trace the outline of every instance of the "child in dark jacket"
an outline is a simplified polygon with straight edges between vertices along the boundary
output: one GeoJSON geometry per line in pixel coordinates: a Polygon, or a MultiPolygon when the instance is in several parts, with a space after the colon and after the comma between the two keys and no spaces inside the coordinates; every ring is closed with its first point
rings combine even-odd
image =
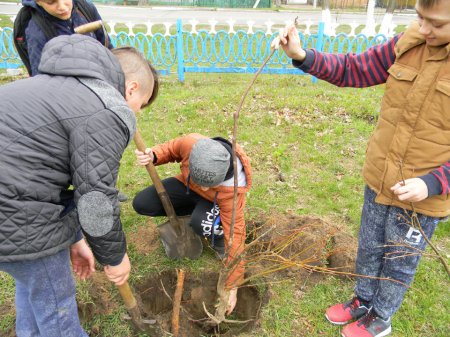
{"type": "MultiPolygon", "coordinates": [[[[53,25],[59,35],[69,35],[74,34],[74,29],[79,26],[88,23],[88,19],[84,16],[77,7],[77,2],[81,1],[85,1],[93,14],[93,21],[102,20],[95,6],[85,0],[22,0],[22,5],[35,9],[38,14],[43,16],[47,21],[53,25]]],[[[42,50],[48,39],[42,30],[35,21],[31,19],[25,31],[28,52],[32,71],[31,76],[38,74],[38,66],[40,62],[42,50]]],[[[96,39],[111,50],[112,46],[108,36],[104,34],[103,29],[87,34],[96,39]]]]}
{"type": "Polygon", "coordinates": [[[16,336],[75,337],[88,336],[80,325],[75,298],[75,285],[69,263],[80,278],[84,279],[94,272],[94,256],[103,268],[108,279],[118,285],[125,284],[131,268],[127,254],[125,235],[122,229],[116,185],[121,156],[136,130],[136,113],[155,99],[158,89],[156,72],[146,59],[134,48],[124,47],[109,51],[92,38],[77,34],[55,37],[44,47],[40,66],[41,74],[0,87],[0,233],[0,271],[9,273],[16,281],[16,336]],[[70,64],[72,67],[59,67],[60,64],[70,64]]]}

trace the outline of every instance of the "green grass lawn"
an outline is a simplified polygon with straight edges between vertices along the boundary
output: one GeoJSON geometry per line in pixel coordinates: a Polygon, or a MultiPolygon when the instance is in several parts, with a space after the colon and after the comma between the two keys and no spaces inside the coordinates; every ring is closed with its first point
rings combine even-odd
{"type": "MultiPolygon", "coordinates": [[[[261,75],[248,96],[239,118],[238,141],[252,159],[253,175],[253,187],[248,196],[247,218],[256,221],[262,213],[288,213],[317,216],[332,220],[347,227],[350,233],[357,235],[364,186],[360,175],[367,140],[374,127],[385,86],[363,89],[338,88],[323,82],[312,84],[309,76],[261,75]],[[284,177],[283,182],[278,179],[280,172],[284,177]]],[[[189,132],[198,132],[211,136],[220,135],[230,139],[232,128],[232,116],[238,105],[241,96],[252,75],[187,74],[185,84],[179,83],[175,76],[162,77],[160,95],[155,104],[141,113],[138,118],[138,125],[148,147],[189,132]]],[[[319,283],[299,291],[291,279],[271,286],[271,299],[263,308],[260,326],[243,336],[338,336],[340,329],[327,323],[323,315],[325,309],[331,304],[351,297],[353,284],[351,280],[328,277],[319,283]]],[[[393,321],[394,337],[449,336],[450,313],[449,280],[440,263],[426,257],[420,266],[412,289],[408,292],[403,305],[393,321]]],[[[197,261],[184,262],[167,260],[161,247],[149,255],[142,255],[131,245],[129,252],[133,267],[130,282],[133,285],[154,272],[182,267],[194,273],[218,268],[211,253],[206,253],[197,261]]],[[[133,144],[124,152],[118,184],[119,189],[132,197],[139,191],[150,184],[147,172],[136,164],[133,144]]],[[[111,314],[93,317],[85,326],[92,336],[130,336],[130,327],[119,319],[124,310],[116,290],[111,286],[109,290],[120,309],[111,314]]],[[[8,276],[0,273],[0,307],[4,308],[0,320],[0,335],[14,323],[14,284],[8,276]]],[[[129,202],[122,204],[122,221],[126,232],[130,235],[146,225],[147,218],[135,214],[129,202]]],[[[433,240],[447,258],[450,251],[449,222],[440,224],[433,240]]],[[[87,292],[90,282],[78,283],[78,302],[86,303],[92,300],[87,292]]],[[[179,172],[176,163],[157,168],[161,177],[165,178],[179,172]]]]}

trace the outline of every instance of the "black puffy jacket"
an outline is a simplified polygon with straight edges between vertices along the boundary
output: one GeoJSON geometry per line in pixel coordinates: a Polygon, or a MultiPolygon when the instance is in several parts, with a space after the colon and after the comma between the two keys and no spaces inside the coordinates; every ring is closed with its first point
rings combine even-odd
{"type": "Polygon", "coordinates": [[[125,88],[125,78],[117,59],[97,41],[89,37],[75,34],[53,38],[44,48],[39,69],[41,75],[17,81],[0,87],[0,192],[0,262],[28,260],[51,255],[72,244],[80,225],[98,261],[103,265],[120,263],[126,251],[126,243],[119,216],[120,211],[115,186],[122,154],[134,134],[136,121],[123,96],[125,88]]]}

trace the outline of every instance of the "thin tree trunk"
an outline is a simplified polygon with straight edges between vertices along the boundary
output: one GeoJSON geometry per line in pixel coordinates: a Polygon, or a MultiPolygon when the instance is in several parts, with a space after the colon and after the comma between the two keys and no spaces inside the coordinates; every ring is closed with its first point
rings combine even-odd
{"type": "Polygon", "coordinates": [[[386,10],[386,13],[389,13],[393,14],[397,4],[397,1],[395,0],[389,0],[386,10]]]}
{"type": "Polygon", "coordinates": [[[177,273],[177,283],[175,293],[173,297],[172,323],[172,333],[174,337],[178,337],[179,335],[179,316],[181,304],[181,300],[183,292],[185,273],[183,269],[180,269],[177,273]]]}

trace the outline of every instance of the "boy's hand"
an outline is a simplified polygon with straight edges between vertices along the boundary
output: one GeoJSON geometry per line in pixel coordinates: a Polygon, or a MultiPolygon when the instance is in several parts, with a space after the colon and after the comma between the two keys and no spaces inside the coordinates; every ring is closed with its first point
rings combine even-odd
{"type": "Polygon", "coordinates": [[[302,62],[306,56],[306,52],[301,46],[299,35],[294,23],[291,23],[284,28],[280,30],[278,37],[273,40],[271,46],[272,48],[277,49],[281,45],[286,55],[292,59],[302,62]]]}
{"type": "Polygon", "coordinates": [[[70,257],[72,265],[73,272],[82,280],[84,280],[92,275],[93,272],[95,272],[95,262],[93,254],[91,250],[87,244],[84,238],[73,244],[70,248],[70,257]]]}
{"type": "Polygon", "coordinates": [[[237,301],[237,288],[234,288],[230,290],[229,294],[228,305],[226,313],[228,315],[230,315],[233,311],[236,305],[237,301]]]}
{"type": "Polygon", "coordinates": [[[403,182],[399,182],[390,188],[397,196],[400,201],[418,202],[423,200],[428,197],[428,188],[426,184],[422,179],[418,178],[411,178],[413,179],[408,179],[403,182]]]}
{"type": "Polygon", "coordinates": [[[152,150],[150,148],[146,148],[144,154],[143,152],[138,150],[137,148],[135,151],[135,153],[137,157],[138,163],[143,166],[145,166],[151,162],[153,163],[154,157],[152,150]]]}
{"type": "Polygon", "coordinates": [[[127,254],[125,252],[125,254],[122,261],[119,265],[115,266],[104,266],[104,269],[105,273],[109,280],[117,285],[121,285],[125,283],[128,279],[131,268],[130,262],[127,254]]]}

